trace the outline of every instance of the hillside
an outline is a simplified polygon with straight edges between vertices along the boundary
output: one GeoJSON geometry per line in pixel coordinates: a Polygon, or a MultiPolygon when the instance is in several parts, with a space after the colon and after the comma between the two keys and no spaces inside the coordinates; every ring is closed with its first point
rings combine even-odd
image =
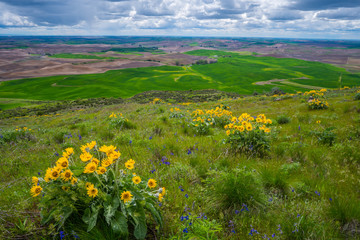
{"type": "MultiPolygon", "coordinates": [[[[31,198],[32,176],[39,177],[40,185],[45,189],[46,183],[42,180],[48,168],[53,167],[66,148],[74,148],[71,164],[83,167],[84,163],[80,160],[81,146],[96,140],[94,148],[99,150],[103,145],[116,147],[121,155],[113,169],[126,175],[136,173],[144,182],[154,178],[159,186],[166,188],[166,195],[156,203],[163,219],[163,227],[159,228],[150,214],[146,215],[147,228],[146,239],[359,239],[360,225],[360,151],[360,102],[353,97],[360,99],[360,88],[347,88],[300,93],[294,92],[301,87],[287,83],[276,83],[288,89],[293,89],[294,94],[259,95],[250,97],[218,98],[202,102],[187,102],[152,99],[150,103],[122,102],[107,106],[98,102],[87,105],[67,105],[56,112],[40,114],[35,112],[28,116],[0,119],[0,239],[73,239],[75,235],[83,235],[82,239],[103,239],[94,231],[87,235],[86,230],[79,230],[84,223],[80,220],[76,225],[66,224],[58,230],[54,226],[65,216],[60,214],[45,225],[40,224],[39,202],[50,193],[31,198]],[[308,98],[311,94],[328,104],[313,110],[309,108],[308,98]],[[124,166],[129,159],[135,160],[134,169],[124,166]],[[252,128],[241,130],[242,119],[252,128]],[[243,134],[248,134],[241,142],[235,139],[243,134]],[[248,142],[253,136],[256,140],[248,142]]],[[[179,67],[164,67],[111,71],[106,73],[106,79],[113,84],[115,90],[111,96],[117,96],[116,82],[109,74],[132,76],[128,82],[135,89],[129,96],[143,90],[142,85],[134,80],[151,73],[153,79],[166,82],[169,76],[183,82],[189,80],[218,81],[216,76],[221,75],[224,80],[218,86],[224,86],[231,81],[224,72],[244,71],[239,68],[244,62],[258,66],[266,61],[264,68],[277,68],[279,59],[250,56],[237,56],[218,59],[218,63],[211,64],[212,69],[223,69],[223,73],[210,72],[206,65],[195,65],[190,69],[179,67]],[[211,79],[205,80],[205,71],[211,79]]],[[[100,81],[99,75],[71,76],[72,81],[59,77],[41,79],[13,81],[2,83],[0,97],[29,99],[32,93],[31,99],[73,99],[81,92],[84,97],[92,97],[93,90],[103,91],[92,82],[100,81]],[[73,85],[73,88],[57,86],[62,91],[55,93],[48,90],[54,82],[63,86],[73,85]],[[42,90],[35,91],[36,86],[42,90]]],[[[331,66],[315,72],[323,64],[287,59],[288,65],[283,65],[282,75],[278,76],[270,69],[262,71],[269,73],[267,77],[254,78],[254,82],[280,78],[294,78],[304,76],[315,76],[310,85],[336,87],[337,71],[343,71],[331,66]],[[300,64],[309,64],[306,68],[296,68],[300,64]],[[296,76],[286,69],[296,69],[296,76]],[[333,80],[326,82],[322,80],[333,76],[333,80]]],[[[85,188],[80,181],[61,191],[62,182],[58,179],[59,199],[77,188],[85,188]]],[[[245,81],[252,90],[263,91],[261,87],[245,81]]],[[[353,81],[351,76],[344,72],[343,79],[349,83],[353,81]]],[[[94,204],[101,198],[105,191],[88,204],[94,204]]],[[[73,196],[71,202],[78,202],[81,196],[73,196]]],[[[110,178],[110,170],[99,177],[110,178]]],[[[129,238],[134,239],[133,230],[130,226],[129,238]]],[[[82,211],[70,213],[74,219],[82,211]]],[[[61,202],[65,206],[76,207],[68,202],[61,202]]],[[[123,203],[130,208],[134,202],[123,203]]],[[[140,99],[149,99],[145,93],[140,99]]],[[[197,95],[187,91],[188,96],[197,95]]],[[[228,84],[228,90],[235,88],[228,84]]],[[[298,83],[296,79],[288,82],[298,83]]]]}

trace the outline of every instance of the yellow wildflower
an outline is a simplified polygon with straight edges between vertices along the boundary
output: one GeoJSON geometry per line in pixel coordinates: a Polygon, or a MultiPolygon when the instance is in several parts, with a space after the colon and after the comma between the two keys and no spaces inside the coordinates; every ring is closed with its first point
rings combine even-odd
{"type": "Polygon", "coordinates": [[[87,152],[83,152],[80,156],[81,161],[86,162],[92,159],[93,156],[89,153],[87,152]]]}
{"type": "Polygon", "coordinates": [[[40,186],[36,186],[34,185],[31,189],[30,191],[32,195],[32,197],[36,197],[37,196],[41,193],[42,189],[42,187],[40,186]]]}
{"type": "Polygon", "coordinates": [[[84,173],[92,173],[97,169],[97,165],[95,163],[91,162],[90,163],[86,165],[84,169],[84,173]]]}
{"type": "Polygon", "coordinates": [[[108,170],[104,167],[99,167],[99,170],[98,168],[97,172],[99,175],[103,174],[108,170]]]}
{"type": "Polygon", "coordinates": [[[123,202],[125,203],[129,201],[131,201],[133,195],[132,195],[130,191],[123,191],[121,195],[121,200],[125,201],[123,202]]]}
{"type": "Polygon", "coordinates": [[[96,188],[92,187],[93,188],[88,188],[87,191],[87,193],[90,197],[95,198],[98,194],[98,190],[96,188]]]}
{"type": "Polygon", "coordinates": [[[148,182],[148,187],[151,188],[155,188],[157,184],[156,185],[156,180],[152,179],[149,179],[148,182]]]}
{"type": "Polygon", "coordinates": [[[32,179],[32,181],[33,185],[37,185],[39,180],[37,177],[33,176],[32,179]]]}
{"type": "Polygon", "coordinates": [[[70,169],[68,169],[64,171],[61,175],[62,179],[65,181],[69,181],[72,177],[73,174],[70,169]]]}
{"type": "Polygon", "coordinates": [[[87,189],[92,188],[94,188],[94,185],[92,183],[88,182],[87,181],[85,185],[87,189]]]}
{"type": "Polygon", "coordinates": [[[141,182],[141,178],[138,176],[136,176],[132,178],[132,180],[135,184],[139,184],[141,182]]]}

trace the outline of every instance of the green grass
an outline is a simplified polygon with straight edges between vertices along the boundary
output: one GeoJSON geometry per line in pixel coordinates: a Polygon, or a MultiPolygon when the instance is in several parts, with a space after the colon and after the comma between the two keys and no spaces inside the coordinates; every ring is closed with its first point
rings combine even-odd
{"type": "Polygon", "coordinates": [[[131,103],[108,106],[91,107],[79,111],[74,109],[63,110],[56,115],[2,119],[0,123],[0,217],[0,238],[59,239],[59,230],[52,229],[50,225],[41,226],[38,211],[38,199],[30,197],[31,176],[43,176],[47,168],[52,166],[66,147],[75,147],[75,161],[79,161],[80,146],[95,139],[98,146],[113,144],[121,153],[118,167],[123,168],[123,163],[130,158],[136,161],[134,171],[144,179],[155,178],[160,186],[166,187],[167,193],[160,208],[164,218],[164,228],[154,232],[155,226],[149,224],[148,239],[170,239],[188,239],[183,229],[188,228],[190,236],[197,239],[206,239],[206,233],[215,226],[221,228],[211,239],[252,239],[274,235],[279,239],[359,239],[360,205],[359,199],[360,177],[359,167],[360,129],[359,102],[352,100],[356,91],[352,90],[328,92],[326,96],[331,108],[324,110],[313,111],[308,109],[302,96],[275,102],[272,97],[258,96],[232,100],[192,104],[188,106],[161,104],[139,104],[131,103]],[[214,127],[209,136],[199,136],[186,126],[193,121],[189,113],[196,109],[211,109],[220,104],[227,105],[236,117],[245,112],[254,116],[261,113],[274,120],[280,115],[290,117],[291,121],[286,124],[272,126],[270,154],[264,159],[232,154],[227,144],[222,144],[226,136],[224,129],[214,127]],[[333,146],[322,145],[310,132],[323,130],[335,126],[336,139],[333,146]],[[114,128],[107,117],[113,112],[122,114],[137,128],[125,129],[114,128]],[[184,118],[169,118],[173,107],[179,107],[184,118]],[[14,130],[18,127],[27,127],[33,130],[23,135],[14,130]],[[181,216],[191,216],[196,220],[190,228],[188,219],[181,221],[181,216]],[[161,159],[165,156],[170,165],[162,164],[161,159]],[[254,228],[260,234],[248,235],[254,228]],[[315,122],[321,120],[320,125],[315,122]]]}
{"type": "MultiPolygon", "coordinates": [[[[127,98],[148,90],[185,90],[214,89],[242,94],[262,93],[270,90],[274,87],[278,87],[286,92],[293,93],[297,91],[304,91],[310,88],[340,88],[339,77],[342,73],[342,86],[353,86],[360,85],[360,74],[350,73],[343,69],[329,64],[293,59],[266,57],[258,57],[250,55],[244,55],[233,52],[228,52],[212,50],[197,50],[186,53],[201,56],[217,56],[217,63],[202,65],[185,66],[183,67],[167,66],[113,70],[99,74],[56,76],[8,81],[0,83],[0,98],[14,98],[44,100],[63,100],[83,98],[108,97],[118,97],[127,98]],[[273,79],[285,79],[281,82],[274,82],[272,84],[258,85],[255,83],[273,79]]],[[[69,57],[77,56],[70,53],[69,57]]]]}
{"type": "Polygon", "coordinates": [[[112,48],[107,51],[113,51],[121,53],[134,53],[149,52],[155,54],[161,54],[166,53],[163,50],[159,49],[156,47],[135,47],[131,48],[112,48]]]}
{"type": "Polygon", "coordinates": [[[0,110],[6,110],[15,108],[19,107],[23,107],[27,106],[28,107],[34,105],[35,105],[40,102],[31,100],[21,99],[2,98],[0,98],[0,99],[0,110]]]}
{"type": "Polygon", "coordinates": [[[79,59],[118,59],[114,57],[104,57],[93,55],[80,54],[64,53],[60,53],[58,54],[54,54],[49,57],[56,58],[62,58],[79,59]]]}
{"type": "Polygon", "coordinates": [[[199,46],[199,43],[197,42],[193,42],[188,44],[190,45],[188,46],[199,46]]]}

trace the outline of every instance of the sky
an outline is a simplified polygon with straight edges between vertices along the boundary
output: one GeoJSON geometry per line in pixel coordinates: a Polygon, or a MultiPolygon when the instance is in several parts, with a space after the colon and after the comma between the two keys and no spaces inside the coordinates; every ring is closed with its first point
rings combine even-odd
{"type": "Polygon", "coordinates": [[[360,39],[360,0],[0,0],[0,35],[83,35],[87,36],[100,35],[120,35],[195,36],[230,37],[268,37],[342,39],[360,39]]]}

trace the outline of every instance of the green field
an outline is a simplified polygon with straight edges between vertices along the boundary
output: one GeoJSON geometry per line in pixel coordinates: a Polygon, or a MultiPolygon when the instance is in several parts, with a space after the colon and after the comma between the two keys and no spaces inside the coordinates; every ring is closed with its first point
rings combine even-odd
{"type": "Polygon", "coordinates": [[[360,74],[350,73],[343,69],[329,64],[284,58],[260,57],[231,52],[204,50],[198,50],[186,53],[196,55],[217,58],[217,63],[179,67],[175,66],[167,66],[113,70],[99,74],[60,76],[45,77],[1,82],[0,98],[12,98],[46,100],[65,100],[83,98],[108,97],[118,97],[127,98],[139,93],[150,90],[186,90],[213,89],[250,95],[255,92],[261,93],[270,90],[274,87],[278,87],[287,92],[292,93],[306,90],[310,88],[338,88],[342,86],[353,86],[360,85],[360,74]],[[259,85],[255,82],[265,82],[275,79],[281,79],[269,84],[259,85]],[[340,74],[343,81],[339,82],[340,74]]]}
{"type": "Polygon", "coordinates": [[[112,51],[120,53],[134,53],[149,52],[153,54],[165,54],[165,52],[163,50],[159,49],[156,47],[135,47],[131,48],[112,48],[106,51],[112,51]]]}

